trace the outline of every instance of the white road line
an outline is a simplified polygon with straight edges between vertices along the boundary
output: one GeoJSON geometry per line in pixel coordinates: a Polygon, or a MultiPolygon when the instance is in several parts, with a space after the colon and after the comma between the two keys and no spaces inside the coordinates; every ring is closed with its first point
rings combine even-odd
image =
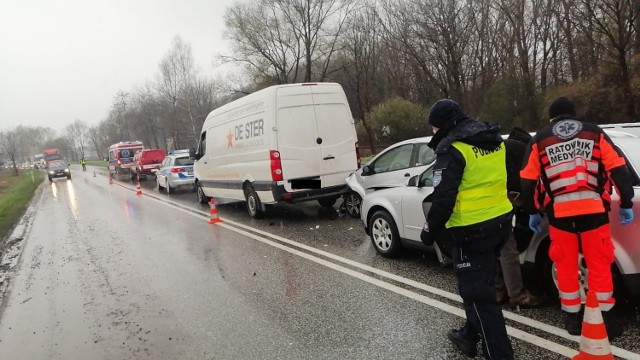
{"type": "MultiPolygon", "coordinates": [[[[236,228],[242,228],[276,240],[312,253],[317,254],[354,267],[439,296],[461,303],[461,296],[434,287],[347,259],[331,253],[308,246],[225,218],[222,223],[217,224],[231,230],[265,243],[329,267],[362,280],[379,286],[461,317],[465,317],[463,310],[439,301],[413,292],[349,269],[325,260],[314,257],[308,254],[236,228]],[[384,286],[378,285],[378,283],[386,284],[384,286]]],[[[503,309],[505,318],[568,340],[579,343],[581,337],[569,335],[565,330],[503,309]]],[[[518,329],[507,326],[508,334],[519,339],[550,350],[562,355],[570,357],[578,353],[577,351],[518,329]],[[559,347],[557,351],[553,347],[559,347]],[[570,351],[566,353],[561,351],[570,351]]],[[[180,204],[176,204],[151,196],[147,197],[189,214],[207,219],[210,214],[197,210],[189,209],[180,204]]],[[[640,355],[611,345],[612,354],[621,358],[633,360],[640,360],[640,355]]]]}

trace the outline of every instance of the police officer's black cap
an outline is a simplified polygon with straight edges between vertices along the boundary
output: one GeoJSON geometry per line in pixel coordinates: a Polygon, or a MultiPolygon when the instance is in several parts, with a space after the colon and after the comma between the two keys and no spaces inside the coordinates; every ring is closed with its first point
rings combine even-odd
{"type": "Polygon", "coordinates": [[[442,129],[446,129],[453,126],[456,120],[463,118],[465,115],[458,103],[450,99],[441,99],[432,106],[428,118],[428,123],[432,126],[442,129]]]}

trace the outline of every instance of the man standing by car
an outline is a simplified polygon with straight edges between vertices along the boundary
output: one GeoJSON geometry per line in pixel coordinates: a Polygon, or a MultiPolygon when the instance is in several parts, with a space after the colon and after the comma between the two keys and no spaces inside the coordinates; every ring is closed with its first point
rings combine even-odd
{"type": "Polygon", "coordinates": [[[596,125],[576,120],[575,106],[567,97],[560,97],[553,102],[549,108],[550,123],[537,133],[532,140],[521,172],[523,196],[530,214],[529,227],[536,232],[540,232],[541,217],[535,208],[533,199],[536,186],[539,180],[545,190],[544,207],[549,220],[549,229],[551,241],[549,256],[556,266],[561,308],[566,313],[565,328],[571,335],[579,335],[581,331],[581,308],[580,285],[578,279],[578,255],[581,249],[588,269],[588,289],[596,293],[609,337],[613,338],[622,334],[623,330],[619,323],[612,319],[609,312],[614,305],[611,265],[614,259],[614,248],[611,238],[608,214],[611,199],[607,190],[611,179],[621,199],[619,216],[621,224],[628,224],[633,220],[632,201],[633,194],[632,181],[625,160],[602,129],[596,125]]]}
{"type": "Polygon", "coordinates": [[[489,359],[513,359],[513,350],[507,334],[501,307],[496,301],[495,283],[498,254],[511,229],[512,206],[507,197],[505,155],[505,148],[497,126],[472,119],[464,114],[456,102],[448,99],[442,99],[435,103],[430,110],[428,121],[433,128],[434,135],[429,145],[436,153],[436,162],[434,166],[432,204],[420,238],[428,246],[447,229],[452,239],[454,273],[457,278],[459,291],[467,319],[463,328],[449,332],[448,337],[459,350],[471,358],[477,354],[477,342],[482,340],[484,356],[489,359]]]}

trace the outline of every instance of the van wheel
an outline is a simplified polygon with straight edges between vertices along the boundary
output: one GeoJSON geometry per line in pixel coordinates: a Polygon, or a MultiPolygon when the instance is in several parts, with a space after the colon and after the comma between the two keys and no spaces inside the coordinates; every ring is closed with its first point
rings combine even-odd
{"type": "Polygon", "coordinates": [[[255,191],[253,187],[250,185],[245,188],[245,194],[247,210],[251,218],[261,218],[264,216],[264,212],[261,207],[261,203],[258,195],[255,191]]]}
{"type": "Polygon", "coordinates": [[[348,216],[354,218],[360,218],[361,207],[361,203],[362,199],[361,199],[360,195],[352,191],[345,195],[344,202],[345,210],[348,216]]]}
{"type": "Polygon", "coordinates": [[[203,191],[202,187],[199,182],[196,182],[196,186],[195,184],[196,189],[197,199],[200,204],[206,204],[210,202],[211,198],[205,195],[203,191]]]}
{"type": "Polygon", "coordinates": [[[396,257],[402,249],[396,223],[388,212],[381,210],[373,214],[369,222],[370,237],[375,249],[381,256],[391,258],[396,257]]]}
{"type": "Polygon", "coordinates": [[[328,208],[333,207],[333,206],[337,200],[337,197],[329,197],[325,198],[322,198],[318,200],[319,204],[324,208],[328,208]]]}

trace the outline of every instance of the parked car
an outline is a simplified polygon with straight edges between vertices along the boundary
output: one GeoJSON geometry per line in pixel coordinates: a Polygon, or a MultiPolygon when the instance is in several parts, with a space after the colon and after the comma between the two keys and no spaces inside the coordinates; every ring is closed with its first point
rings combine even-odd
{"type": "Polygon", "coordinates": [[[344,197],[344,209],[349,216],[356,218],[360,217],[361,201],[367,193],[385,188],[403,186],[410,177],[421,173],[435,161],[435,152],[427,146],[432,137],[420,137],[399,142],[386,148],[373,158],[366,165],[350,174],[346,181],[350,190],[344,197]]]}
{"type": "MultiPolygon", "coordinates": [[[[432,179],[432,168],[430,167],[421,174],[411,177],[406,185],[367,193],[362,202],[361,219],[376,251],[381,255],[387,257],[397,256],[403,247],[410,247],[424,250],[435,250],[438,260],[443,264],[449,262],[451,250],[446,239],[437,239],[432,249],[427,248],[420,240],[420,234],[430,203],[422,203],[433,192],[432,179]]],[[[640,303],[640,237],[640,214],[637,213],[640,208],[640,138],[632,134],[613,130],[605,130],[619,149],[625,154],[629,169],[633,176],[635,196],[633,200],[636,215],[632,223],[627,225],[620,225],[618,217],[619,199],[615,190],[612,194],[612,208],[610,215],[612,238],[615,248],[614,270],[616,297],[620,299],[629,299],[636,304],[640,303]]],[[[550,241],[548,228],[544,227],[542,232],[534,235],[527,230],[516,233],[525,278],[537,282],[537,286],[554,296],[557,291],[557,282],[555,268],[548,255],[550,241]]],[[[582,287],[581,292],[585,295],[587,284],[586,277],[587,271],[584,259],[580,256],[579,265],[582,287]]]]}
{"type": "Polygon", "coordinates": [[[187,187],[194,188],[194,173],[193,168],[194,160],[189,157],[189,150],[184,150],[180,151],[171,152],[165,157],[156,173],[156,181],[159,192],[164,189],[168,195],[177,188],[180,187],[187,187]]]}
{"type": "Polygon", "coordinates": [[[166,153],[161,149],[145,149],[136,153],[133,158],[133,162],[131,168],[131,180],[135,179],[139,181],[146,179],[147,176],[154,175],[160,167],[160,165],[166,156],[166,153]]]}
{"type": "Polygon", "coordinates": [[[52,182],[53,178],[66,177],[69,181],[71,178],[71,173],[68,164],[61,160],[53,160],[48,163],[47,175],[50,182],[52,182]]]}

